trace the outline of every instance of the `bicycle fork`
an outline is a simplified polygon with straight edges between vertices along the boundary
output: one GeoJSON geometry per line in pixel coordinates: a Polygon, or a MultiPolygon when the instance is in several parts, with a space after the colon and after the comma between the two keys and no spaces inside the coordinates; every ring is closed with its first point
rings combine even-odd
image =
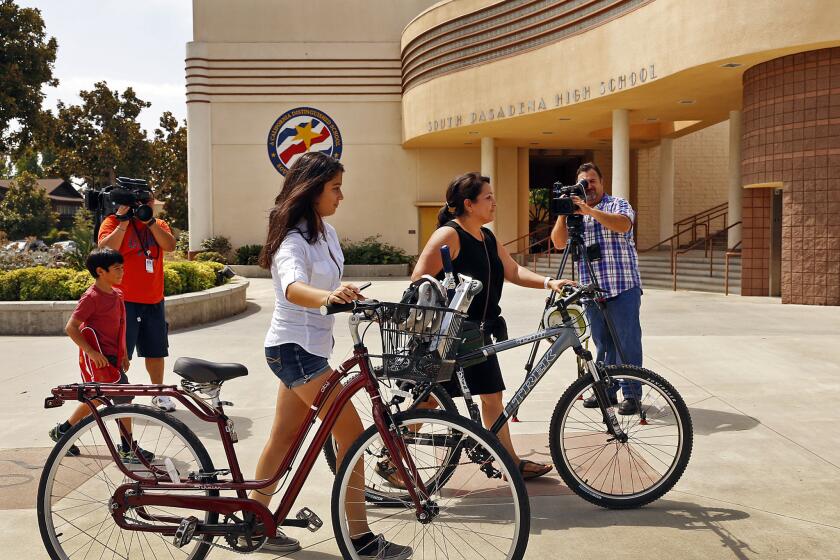
{"type": "Polygon", "coordinates": [[[376,391],[369,391],[373,404],[372,416],[378,431],[388,452],[390,460],[395,468],[399,477],[404,481],[407,491],[414,506],[417,519],[424,524],[431,522],[438,512],[438,506],[430,499],[429,492],[421,479],[417,468],[409,453],[405,442],[398,432],[398,428],[390,412],[382,403],[380,394],[376,391]]]}
{"type": "Polygon", "coordinates": [[[603,420],[609,433],[613,435],[614,439],[621,443],[627,443],[628,436],[621,427],[620,423],[615,412],[615,408],[612,404],[607,393],[607,388],[612,385],[612,380],[597,367],[589,351],[581,348],[582,352],[578,354],[578,349],[575,347],[575,352],[584,359],[585,368],[591,375],[593,379],[593,390],[600,409],[603,415],[603,420]]]}

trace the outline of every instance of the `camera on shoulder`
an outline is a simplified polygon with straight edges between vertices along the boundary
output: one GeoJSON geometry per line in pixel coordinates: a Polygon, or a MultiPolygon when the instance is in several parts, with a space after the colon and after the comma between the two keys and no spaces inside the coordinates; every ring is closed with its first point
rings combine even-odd
{"type": "Polygon", "coordinates": [[[563,185],[559,182],[555,182],[552,188],[552,197],[550,203],[550,210],[553,215],[572,215],[580,207],[572,201],[571,197],[576,196],[582,199],[586,200],[586,188],[589,182],[585,179],[581,179],[576,185],[563,185]]]}
{"type": "Polygon", "coordinates": [[[85,194],[85,204],[88,209],[95,212],[99,215],[115,214],[117,207],[121,205],[129,208],[125,219],[135,217],[144,222],[149,221],[153,215],[153,210],[150,204],[153,199],[153,194],[146,180],[142,179],[123,177],[117,177],[115,185],[110,185],[102,189],[90,189],[85,194]]]}

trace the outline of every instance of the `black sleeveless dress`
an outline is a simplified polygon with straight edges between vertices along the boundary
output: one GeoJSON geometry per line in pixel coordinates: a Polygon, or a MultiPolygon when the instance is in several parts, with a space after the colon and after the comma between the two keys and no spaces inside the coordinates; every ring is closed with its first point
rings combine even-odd
{"type": "MultiPolygon", "coordinates": [[[[472,277],[481,281],[484,287],[474,298],[468,310],[468,319],[479,323],[486,321],[492,322],[500,317],[501,309],[499,305],[504,281],[504,267],[498,255],[497,242],[494,235],[489,229],[482,227],[483,241],[477,239],[467,232],[456,221],[449,221],[442,227],[452,227],[457,231],[460,243],[460,250],[457,257],[453,259],[453,268],[455,273],[472,277]]],[[[493,355],[485,362],[466,368],[464,372],[468,387],[472,395],[491,394],[503,391],[505,387],[497,357],[493,355]]],[[[463,396],[457,378],[453,377],[452,381],[442,384],[452,397],[463,396]]],[[[492,344],[489,329],[485,329],[485,344],[492,344]]],[[[442,272],[438,277],[443,278],[442,272]]]]}

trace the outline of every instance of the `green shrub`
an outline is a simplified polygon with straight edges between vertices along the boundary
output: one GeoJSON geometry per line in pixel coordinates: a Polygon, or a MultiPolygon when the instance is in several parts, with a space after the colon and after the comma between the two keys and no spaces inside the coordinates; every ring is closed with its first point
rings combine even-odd
{"type": "Polygon", "coordinates": [[[70,295],[70,299],[76,300],[80,298],[83,293],[94,283],[94,279],[87,270],[82,271],[76,271],[74,275],[68,279],[65,283],[70,295]]]}
{"type": "Polygon", "coordinates": [[[239,247],[236,252],[236,263],[240,265],[257,265],[259,257],[263,247],[263,245],[257,244],[250,244],[239,247]]]}
{"type": "MultiPolygon", "coordinates": [[[[87,271],[77,271],[70,268],[50,268],[39,266],[5,271],[0,271],[0,301],[53,301],[76,300],[93,284],[94,280],[87,271]]],[[[164,264],[164,296],[205,290],[224,283],[228,280],[218,273],[226,266],[215,262],[195,262],[185,261],[164,264]]]]}
{"type": "Polygon", "coordinates": [[[172,269],[168,266],[164,266],[164,295],[167,296],[176,295],[182,293],[183,289],[183,285],[181,277],[177,271],[172,269]]]}
{"type": "Polygon", "coordinates": [[[68,269],[49,269],[42,267],[26,269],[27,273],[20,280],[19,301],[56,301],[72,299],[70,290],[67,284],[68,280],[75,277],[75,271],[68,269]]]}
{"type": "Polygon", "coordinates": [[[29,274],[32,269],[22,268],[4,272],[0,272],[0,300],[7,301],[19,301],[20,285],[23,278],[29,274]]]}
{"type": "Polygon", "coordinates": [[[192,292],[204,290],[214,287],[216,283],[216,275],[214,269],[207,263],[190,262],[181,262],[167,263],[164,267],[176,272],[180,277],[182,288],[182,293],[192,292]]]}
{"type": "Polygon", "coordinates": [[[93,241],[93,216],[91,212],[85,208],[81,208],[74,214],[74,221],[70,233],[70,239],[76,243],[76,249],[67,253],[64,258],[68,265],[79,271],[86,271],[86,260],[91,251],[97,247],[93,241]]]}
{"type": "Polygon", "coordinates": [[[403,250],[379,240],[380,235],[368,237],[361,241],[355,242],[345,239],[342,243],[342,249],[345,259],[345,264],[403,264],[411,261],[411,257],[406,254],[403,250]]]}
{"type": "Polygon", "coordinates": [[[209,261],[223,264],[227,264],[227,259],[221,254],[217,252],[213,251],[205,251],[195,255],[194,259],[200,262],[209,261]]]}
{"type": "Polygon", "coordinates": [[[218,253],[228,258],[232,251],[232,246],[229,238],[222,236],[215,236],[205,239],[201,244],[202,249],[206,251],[210,251],[218,253]]]}

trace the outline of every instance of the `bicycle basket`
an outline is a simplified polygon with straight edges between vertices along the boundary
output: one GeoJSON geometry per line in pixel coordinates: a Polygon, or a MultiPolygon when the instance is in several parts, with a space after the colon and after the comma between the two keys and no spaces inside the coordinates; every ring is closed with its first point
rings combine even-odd
{"type": "Polygon", "coordinates": [[[465,315],[454,310],[447,308],[398,303],[383,303],[378,311],[382,345],[382,362],[383,372],[386,377],[405,380],[442,382],[450,379],[454,370],[456,356],[460,342],[460,336],[465,315]]]}

